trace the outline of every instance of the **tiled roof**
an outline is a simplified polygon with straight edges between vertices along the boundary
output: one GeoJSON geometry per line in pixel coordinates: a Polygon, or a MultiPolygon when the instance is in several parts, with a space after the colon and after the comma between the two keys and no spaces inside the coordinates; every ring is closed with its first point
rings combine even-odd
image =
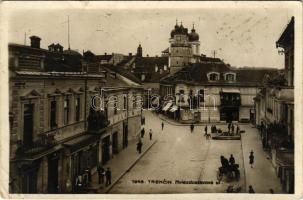
{"type": "Polygon", "coordinates": [[[106,69],[110,70],[117,73],[126,78],[127,78],[136,83],[140,83],[141,82],[140,79],[139,79],[133,74],[129,71],[121,67],[110,64],[105,64],[107,65],[102,65],[103,68],[106,69]]]}
{"type": "Polygon", "coordinates": [[[223,62],[216,60],[219,62],[205,62],[193,64],[186,67],[174,74],[168,76],[161,79],[161,83],[170,83],[168,84],[179,83],[197,84],[210,85],[241,85],[243,84],[252,86],[261,85],[265,74],[273,75],[278,73],[278,69],[266,68],[260,68],[262,69],[254,68],[239,68],[231,67],[223,62]],[[223,74],[227,72],[232,72],[236,73],[236,81],[231,82],[223,80],[225,79],[223,74]],[[216,72],[220,74],[220,79],[217,81],[209,81],[207,75],[207,74],[211,72],[216,72]]]}
{"type": "Polygon", "coordinates": [[[140,80],[141,74],[145,74],[145,78],[144,82],[159,82],[161,78],[165,77],[168,73],[169,75],[168,64],[168,57],[137,57],[134,62],[135,64],[135,68],[133,68],[134,73],[140,80]],[[158,71],[156,73],[155,69],[156,65],[158,67],[158,71]],[[167,70],[164,70],[164,66],[168,67],[167,68],[167,70]],[[161,74],[160,72],[161,70],[161,74]]]}

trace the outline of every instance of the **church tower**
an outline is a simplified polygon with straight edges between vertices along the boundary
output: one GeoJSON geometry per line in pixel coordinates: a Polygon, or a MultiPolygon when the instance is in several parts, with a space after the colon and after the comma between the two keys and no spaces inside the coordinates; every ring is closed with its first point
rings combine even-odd
{"type": "Polygon", "coordinates": [[[170,35],[171,36],[169,40],[170,44],[169,53],[170,53],[169,57],[169,61],[170,73],[174,73],[178,71],[189,64],[191,62],[192,54],[192,49],[189,36],[188,29],[183,27],[182,22],[181,23],[179,27],[178,22],[176,22],[176,24],[170,35]]]}
{"type": "Polygon", "coordinates": [[[140,43],[137,49],[137,57],[142,57],[143,53],[143,51],[141,45],[140,43]]]}

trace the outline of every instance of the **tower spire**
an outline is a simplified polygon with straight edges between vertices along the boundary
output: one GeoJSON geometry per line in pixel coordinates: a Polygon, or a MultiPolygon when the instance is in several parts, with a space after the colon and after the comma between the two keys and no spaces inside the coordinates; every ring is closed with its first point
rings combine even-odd
{"type": "Polygon", "coordinates": [[[178,26],[178,18],[176,18],[176,26],[178,26]]]}

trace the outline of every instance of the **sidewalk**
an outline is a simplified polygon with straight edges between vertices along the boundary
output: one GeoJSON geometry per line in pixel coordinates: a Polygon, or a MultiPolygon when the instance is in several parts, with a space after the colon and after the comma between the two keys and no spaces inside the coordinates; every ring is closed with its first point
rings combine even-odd
{"type": "Polygon", "coordinates": [[[98,184],[98,175],[97,171],[96,173],[92,175],[92,182],[90,188],[91,193],[108,193],[110,190],[115,184],[117,182],[122,178],[125,173],[130,170],[149,149],[157,142],[156,138],[154,138],[150,142],[148,134],[145,134],[144,138],[142,140],[143,144],[142,148],[142,152],[140,155],[136,150],[136,148],[137,140],[130,141],[127,148],[122,150],[117,154],[115,154],[113,158],[107,162],[107,164],[103,166],[105,170],[108,166],[111,170],[112,174],[112,184],[106,187],[105,188],[105,184],[98,184]]]}
{"type": "Polygon", "coordinates": [[[276,174],[275,170],[266,152],[263,150],[261,141],[257,129],[252,127],[252,125],[247,125],[249,126],[245,126],[245,132],[241,136],[242,147],[245,173],[246,181],[246,191],[248,191],[248,186],[251,185],[256,193],[269,193],[269,189],[272,188],[276,194],[278,193],[282,193],[282,188],[279,179],[276,174]],[[249,163],[249,156],[252,149],[254,153],[254,164],[252,169],[249,163]]]}

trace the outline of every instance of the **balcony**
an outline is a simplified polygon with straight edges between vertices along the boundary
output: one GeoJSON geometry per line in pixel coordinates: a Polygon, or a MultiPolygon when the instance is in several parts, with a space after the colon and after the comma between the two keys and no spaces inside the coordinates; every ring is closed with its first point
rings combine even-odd
{"type": "Polygon", "coordinates": [[[97,134],[101,134],[105,131],[104,130],[110,123],[107,117],[104,113],[104,112],[99,111],[95,111],[91,110],[87,120],[88,124],[88,132],[90,133],[97,134]]]}

